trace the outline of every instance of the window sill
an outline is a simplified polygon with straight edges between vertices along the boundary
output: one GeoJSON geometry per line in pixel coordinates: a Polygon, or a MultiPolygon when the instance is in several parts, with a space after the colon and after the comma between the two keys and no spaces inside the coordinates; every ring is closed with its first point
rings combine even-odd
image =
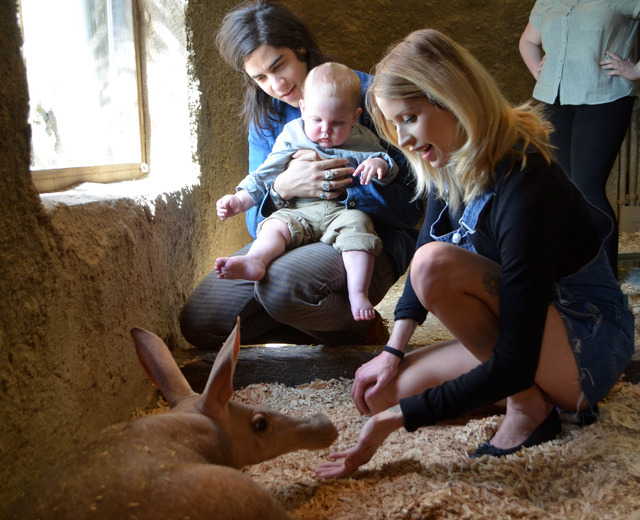
{"type": "Polygon", "coordinates": [[[40,193],[47,193],[59,191],[67,191],[80,184],[90,182],[109,183],[146,178],[149,170],[147,163],[132,163],[130,164],[119,164],[89,167],[81,167],[62,169],[36,170],[32,171],[32,178],[37,191],[40,193]]]}
{"type": "Polygon", "coordinates": [[[153,210],[157,199],[173,193],[188,191],[199,185],[199,170],[196,165],[192,165],[191,175],[175,175],[175,169],[172,176],[167,175],[163,176],[157,172],[139,180],[131,180],[104,184],[104,183],[85,182],[69,190],[46,193],[40,193],[40,199],[45,209],[52,209],[61,205],[72,206],[125,199],[130,199],[153,210]]]}

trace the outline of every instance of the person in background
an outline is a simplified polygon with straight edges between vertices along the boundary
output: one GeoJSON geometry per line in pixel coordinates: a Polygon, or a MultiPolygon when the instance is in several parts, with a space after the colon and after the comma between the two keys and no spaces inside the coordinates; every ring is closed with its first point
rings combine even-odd
{"type": "MultiPolygon", "coordinates": [[[[384,151],[377,136],[357,121],[362,111],[360,107],[362,88],[357,74],[347,66],[332,61],[317,66],[307,74],[300,103],[302,117],[287,124],[277,139],[266,161],[239,184],[235,194],[226,195],[217,201],[218,216],[224,220],[260,203],[277,175],[284,171],[293,154],[300,149],[315,150],[322,158],[339,157],[347,158],[361,184],[372,182],[387,184],[395,178],[398,168],[384,151]]],[[[351,210],[338,199],[325,200],[326,193],[331,191],[332,181],[326,180],[320,197],[290,200],[287,206],[273,213],[259,224],[257,236],[246,255],[217,258],[215,268],[219,278],[254,280],[258,281],[265,277],[267,266],[286,250],[318,240],[331,245],[341,252],[345,268],[352,314],[355,320],[369,320],[375,317],[368,293],[375,258],[380,252],[382,246],[369,217],[357,209],[351,210]]]]}
{"type": "Polygon", "coordinates": [[[515,108],[508,103],[487,71],[467,50],[434,29],[416,31],[392,48],[376,67],[369,92],[369,110],[382,136],[401,148],[415,170],[418,193],[428,193],[425,218],[404,292],[396,307],[394,326],[388,344],[381,353],[357,370],[351,394],[359,412],[370,415],[354,447],[329,455],[333,460],[320,464],[315,472],[322,478],[345,476],[369,460],[388,435],[399,427],[411,431],[500,403],[507,411],[494,437],[479,445],[469,456],[504,456],[553,439],[562,431],[558,407],[578,421],[583,413],[594,412],[622,373],[634,350],[634,321],[607,260],[600,238],[612,228],[607,216],[590,204],[553,160],[548,125],[540,108],[529,104],[515,108]],[[456,338],[404,353],[416,327],[423,322],[430,310],[456,338]]]}
{"type": "MultiPolygon", "coordinates": [[[[248,343],[275,342],[341,344],[384,344],[389,334],[379,314],[372,320],[354,320],[350,308],[345,271],[340,252],[324,242],[315,242],[286,252],[271,263],[268,276],[259,281],[219,279],[213,269],[188,298],[180,314],[181,331],[188,342],[201,348],[219,348],[240,315],[242,340],[248,343]]],[[[240,4],[226,15],[217,33],[217,44],[222,56],[244,79],[245,94],[242,108],[249,135],[249,171],[254,171],[265,161],[277,138],[287,123],[301,116],[299,105],[301,89],[308,72],[327,60],[305,23],[285,7],[275,2],[260,0],[240,4]]],[[[411,201],[414,185],[408,166],[399,152],[389,149],[388,153],[400,168],[396,179],[388,185],[354,183],[353,172],[346,159],[323,159],[314,151],[299,151],[289,163],[286,171],[278,175],[260,204],[245,212],[248,231],[255,238],[258,223],[293,198],[326,196],[327,200],[338,199],[348,208],[361,210],[372,218],[375,230],[382,243],[382,251],[376,256],[368,297],[374,307],[408,267],[415,248],[416,227],[422,214],[422,201],[411,201]],[[326,181],[331,181],[331,191],[322,191],[326,181]]],[[[356,70],[361,82],[364,95],[372,78],[356,70]]],[[[366,126],[372,126],[368,116],[364,112],[359,120],[366,126]]],[[[248,245],[233,255],[247,254],[248,245]]]]}
{"type": "Polygon", "coordinates": [[[636,82],[640,77],[640,64],[636,55],[640,0],[537,0],[531,12],[529,22],[521,36],[519,47],[522,58],[536,81],[533,97],[545,104],[546,115],[555,128],[550,141],[556,148],[556,159],[590,202],[607,214],[614,223],[613,231],[604,241],[612,271],[617,274],[618,229],[615,213],[606,195],[606,183],[629,125],[636,94],[636,82]]]}

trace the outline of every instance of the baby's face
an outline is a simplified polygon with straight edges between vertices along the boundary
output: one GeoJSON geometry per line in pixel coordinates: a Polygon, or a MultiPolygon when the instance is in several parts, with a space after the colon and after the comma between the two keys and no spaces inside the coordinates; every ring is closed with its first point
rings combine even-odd
{"type": "Polygon", "coordinates": [[[311,95],[300,102],[305,134],[314,142],[324,148],[332,148],[344,144],[348,138],[353,127],[357,123],[357,119],[361,111],[360,109],[355,110],[346,103],[336,97],[318,96],[311,95]]]}

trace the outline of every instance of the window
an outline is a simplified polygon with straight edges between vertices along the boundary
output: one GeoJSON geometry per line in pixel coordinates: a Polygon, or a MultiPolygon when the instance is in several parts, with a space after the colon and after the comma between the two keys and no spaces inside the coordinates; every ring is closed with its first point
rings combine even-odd
{"type": "Polygon", "coordinates": [[[30,98],[30,122],[32,133],[32,176],[39,192],[60,190],[85,181],[108,182],[141,177],[147,173],[140,95],[141,91],[137,52],[137,29],[134,24],[134,0],[20,0],[20,12],[24,41],[23,48],[30,98]]]}

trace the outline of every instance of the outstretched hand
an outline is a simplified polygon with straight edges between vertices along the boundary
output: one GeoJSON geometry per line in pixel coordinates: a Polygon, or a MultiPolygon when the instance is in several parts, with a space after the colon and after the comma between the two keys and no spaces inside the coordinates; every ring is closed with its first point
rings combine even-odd
{"type": "Polygon", "coordinates": [[[320,464],[315,471],[316,475],[321,478],[345,477],[370,460],[387,437],[394,431],[403,425],[403,417],[401,412],[389,409],[368,419],[360,433],[356,446],[344,451],[329,454],[329,458],[335,461],[320,464]]]}
{"type": "Polygon", "coordinates": [[[353,177],[360,175],[360,180],[361,184],[365,185],[369,184],[374,177],[381,179],[385,177],[389,170],[389,165],[384,159],[377,157],[366,159],[361,163],[360,163],[353,173],[353,177]]]}

